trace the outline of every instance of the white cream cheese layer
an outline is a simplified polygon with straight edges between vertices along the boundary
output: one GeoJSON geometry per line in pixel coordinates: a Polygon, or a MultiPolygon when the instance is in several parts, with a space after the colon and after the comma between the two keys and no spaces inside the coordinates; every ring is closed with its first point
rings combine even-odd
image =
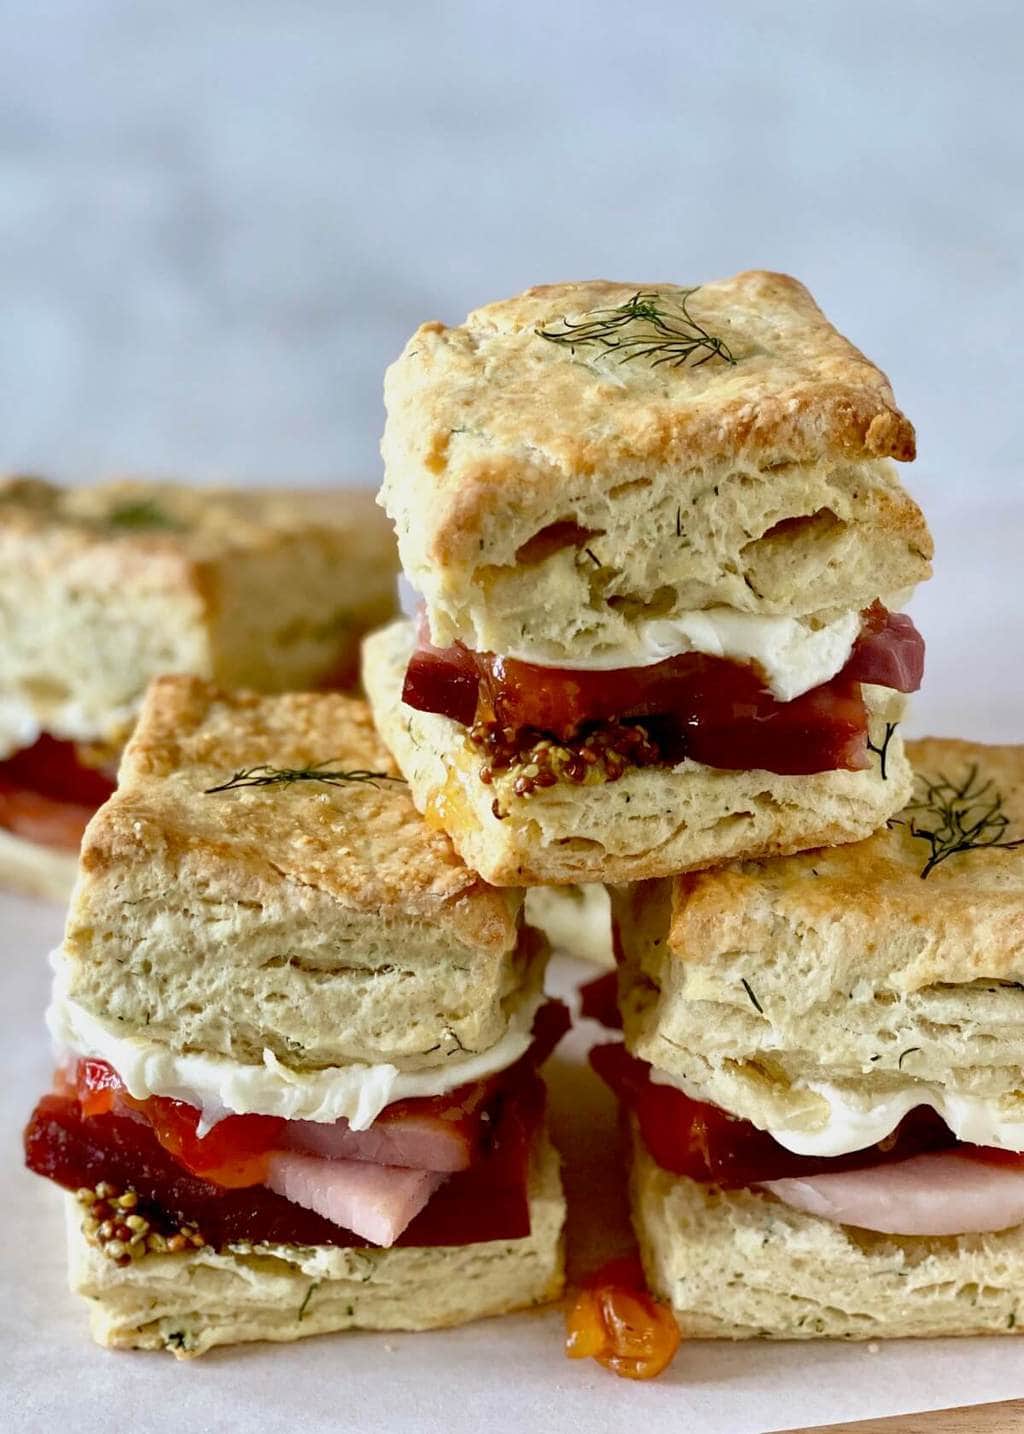
{"type": "Polygon", "coordinates": [[[697,653],[758,665],[772,694],[780,701],[790,701],[835,676],[847,662],[861,627],[860,612],[848,612],[826,625],[816,628],[798,618],[747,614],[724,606],[637,623],[629,642],[602,651],[578,663],[561,658],[556,662],[524,647],[506,655],[542,666],[553,666],[584,670],[605,670],[649,666],[680,654],[697,653]]]}
{"type": "Polygon", "coordinates": [[[958,1139],[967,1143],[1024,1153],[1024,1120],[1012,1120],[1001,1112],[997,1100],[963,1094],[939,1086],[922,1084],[892,1094],[865,1107],[852,1101],[837,1086],[822,1082],[806,1082],[806,1088],[818,1093],[828,1102],[830,1111],[827,1123],[819,1131],[768,1130],[775,1140],[793,1153],[829,1157],[856,1151],[885,1139],[911,1110],[925,1105],[934,1110],[958,1139]]]}
{"type": "MultiPolygon", "coordinates": [[[[502,655],[543,667],[604,671],[649,666],[690,652],[758,665],[775,699],[787,702],[830,680],[846,665],[861,627],[860,611],[844,613],[830,623],[816,627],[800,618],[751,614],[722,606],[636,623],[628,642],[606,647],[582,660],[522,646],[502,655]]],[[[416,620],[424,600],[403,572],[397,579],[397,594],[402,613],[416,620]]]]}
{"type": "MultiPolygon", "coordinates": [[[[911,1110],[925,1106],[934,1110],[958,1139],[969,1144],[992,1147],[1018,1153],[1024,1152],[1024,1120],[1012,1120],[1002,1113],[996,1100],[962,1094],[936,1085],[918,1084],[866,1104],[851,1100],[841,1089],[829,1083],[806,1081],[800,1087],[817,1093],[829,1104],[829,1116],[824,1124],[812,1131],[770,1126],[764,1127],[777,1143],[797,1155],[831,1158],[864,1149],[888,1137],[911,1110]]],[[[695,1100],[703,1099],[698,1089],[666,1072],[652,1068],[651,1081],[676,1087],[695,1100]]]]}
{"type": "Polygon", "coordinates": [[[123,1035],[116,1023],[96,1017],[68,996],[65,977],[58,960],[52,1000],[47,1013],[47,1024],[57,1048],[75,1055],[101,1059],[111,1064],[136,1100],[158,1095],[184,1101],[202,1110],[201,1135],[228,1114],[258,1114],[329,1123],[345,1117],[353,1130],[366,1130],[387,1105],[406,1098],[442,1095],[461,1085],[505,1070],[523,1055],[531,1043],[533,1018],[544,997],[541,991],[528,991],[513,1013],[504,1036],[484,1052],[454,1056],[442,1067],[404,1073],[392,1064],[357,1063],[314,1071],[297,1071],[285,1065],[270,1051],[265,1049],[262,1064],[249,1064],[213,1054],[175,1052],[164,1044],[144,1037],[123,1035]]]}

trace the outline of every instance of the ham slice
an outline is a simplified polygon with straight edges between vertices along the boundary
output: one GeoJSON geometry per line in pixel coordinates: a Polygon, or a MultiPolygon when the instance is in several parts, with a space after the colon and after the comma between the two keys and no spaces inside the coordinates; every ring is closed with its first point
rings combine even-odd
{"type": "Polygon", "coordinates": [[[760,1187],[791,1207],[833,1222],[884,1233],[911,1236],[939,1236],[994,1232],[1024,1223],[1024,1166],[992,1164],[954,1152],[924,1154],[879,1167],[762,1182],[760,1187]]]}
{"type": "Polygon", "coordinates": [[[923,679],[925,651],[924,642],[909,615],[889,613],[880,603],[874,603],[867,613],[864,627],[843,673],[849,678],[906,693],[916,692],[920,687],[923,679]]]}
{"type": "Polygon", "coordinates": [[[359,1161],[429,1171],[449,1173],[470,1168],[476,1149],[473,1129],[468,1122],[446,1121],[433,1116],[408,1114],[390,1120],[381,1118],[365,1131],[352,1131],[344,1118],[329,1124],[303,1120],[288,1121],[284,1129],[284,1142],[289,1149],[333,1160],[359,1161]]]}
{"type": "Polygon", "coordinates": [[[324,1159],[302,1154],[276,1153],[269,1157],[265,1184],[272,1191],[295,1204],[312,1211],[379,1247],[392,1245],[447,1177],[442,1173],[373,1164],[367,1161],[324,1159]]]}

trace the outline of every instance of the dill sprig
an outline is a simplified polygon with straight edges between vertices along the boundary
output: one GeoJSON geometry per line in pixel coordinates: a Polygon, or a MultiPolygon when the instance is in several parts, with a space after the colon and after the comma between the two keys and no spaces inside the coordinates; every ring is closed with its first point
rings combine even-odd
{"type": "Polygon", "coordinates": [[[153,498],[147,497],[138,499],[128,499],[114,506],[105,516],[106,523],[112,527],[131,530],[152,530],[156,529],[180,531],[185,527],[179,520],[165,511],[153,498]]]}
{"type": "Polygon", "coordinates": [[[263,787],[294,784],[304,782],[317,782],[338,787],[351,783],[366,784],[376,787],[381,782],[404,782],[404,778],[393,776],[387,773],[360,769],[350,770],[327,770],[336,759],[332,758],[305,768],[279,768],[264,764],[241,769],[225,781],[205,790],[204,794],[214,794],[247,787],[263,787]]]}
{"type": "Polygon", "coordinates": [[[869,735],[867,739],[867,747],[868,751],[878,755],[880,764],[880,775],[883,780],[887,780],[887,760],[890,743],[898,727],[898,722],[886,722],[884,738],[880,744],[875,744],[869,735]]]}
{"type": "Polygon", "coordinates": [[[724,340],[711,334],[690,314],[687,304],[696,287],[665,295],[652,291],[639,291],[621,306],[594,310],[575,322],[564,316],[548,327],[538,326],[535,331],[542,338],[568,347],[573,354],[580,346],[593,345],[617,356],[621,365],[637,359],[651,359],[651,368],[663,365],[698,367],[716,357],[731,365],[737,362],[724,340]]]}
{"type": "Polygon", "coordinates": [[[928,844],[931,853],[919,874],[925,880],[936,867],[956,855],[973,850],[988,849],[1012,850],[1024,846],[1024,836],[1007,840],[1005,836],[1012,821],[1003,809],[1004,799],[991,779],[981,780],[978,765],[974,762],[959,785],[941,773],[935,779],[918,773],[921,796],[904,809],[909,813],[918,812],[931,819],[931,825],[925,825],[915,817],[911,817],[908,828],[911,836],[928,844]]]}
{"type": "Polygon", "coordinates": [[[745,977],[741,977],[741,983],[751,1003],[759,1014],[764,1015],[763,1007],[754,992],[749,982],[745,977]]]}

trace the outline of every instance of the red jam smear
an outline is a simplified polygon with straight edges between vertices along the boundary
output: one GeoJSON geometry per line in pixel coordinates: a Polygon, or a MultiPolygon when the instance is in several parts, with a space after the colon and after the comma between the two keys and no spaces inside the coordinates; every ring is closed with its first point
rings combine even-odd
{"type": "Polygon", "coordinates": [[[143,1100],[132,1098],[112,1067],[96,1058],[79,1061],[76,1074],[77,1098],[86,1119],[113,1112],[136,1111],[144,1118],[161,1146],[190,1171],[222,1186],[240,1188],[262,1183],[266,1175],[266,1158],[278,1144],[286,1122],[281,1118],[258,1115],[228,1115],[216,1123],[205,1135],[199,1136],[200,1110],[186,1103],[157,1095],[143,1100]]]}
{"type": "Polygon", "coordinates": [[[864,615],[862,632],[844,669],[834,679],[786,703],[773,698],[756,667],[692,652],[650,666],[610,671],[560,670],[466,649],[461,643],[440,651],[422,640],[407,666],[402,701],[419,710],[438,713],[470,727],[476,721],[493,721],[513,732],[571,741],[588,725],[635,720],[647,724],[669,762],[687,757],[713,767],[738,770],[761,769],[792,776],[837,769],[858,770],[867,766],[867,717],[860,686],[865,682],[916,691],[923,674],[924,645],[909,616],[891,614],[876,602],[864,615]]]}
{"type": "Polygon", "coordinates": [[[76,744],[42,734],[33,745],[0,762],[0,826],[28,840],[60,850],[77,851],[86,825],[95,812],[115,790],[116,782],[104,772],[80,762],[76,744]]]}
{"type": "Polygon", "coordinates": [[[590,1064],[637,1120],[642,1138],[653,1159],[666,1170],[703,1183],[713,1183],[732,1189],[771,1180],[872,1167],[928,1152],[954,1148],[963,1153],[978,1152],[979,1158],[987,1158],[979,1147],[962,1146],[936,1113],[925,1106],[909,1113],[894,1132],[879,1143],[845,1155],[833,1157],[800,1156],[785,1149],[766,1132],[712,1104],[692,1100],[676,1087],[652,1082],[649,1064],[629,1054],[620,1042],[594,1047],[590,1053],[590,1064]]]}
{"type": "Polygon", "coordinates": [[[654,1300],[647,1291],[639,1257],[629,1256],[610,1261],[587,1279],[566,1312],[566,1354],[570,1359],[591,1358],[621,1377],[640,1380],[656,1377],[671,1363],[681,1342],[680,1332],[671,1310],[654,1300]]]}
{"type": "Polygon", "coordinates": [[[581,1016],[595,1021],[610,1030],[622,1030],[622,1019],[618,1004],[618,975],[616,970],[611,970],[580,986],[579,991],[581,1016]]]}

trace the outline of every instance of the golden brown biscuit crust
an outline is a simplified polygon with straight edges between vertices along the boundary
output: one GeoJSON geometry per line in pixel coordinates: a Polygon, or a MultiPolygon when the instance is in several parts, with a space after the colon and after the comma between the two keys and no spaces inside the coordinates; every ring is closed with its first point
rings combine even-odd
{"type": "MultiPolygon", "coordinates": [[[[960,982],[1024,972],[1024,844],[1014,848],[990,847],[960,852],[940,862],[922,879],[932,848],[927,840],[913,831],[936,828],[941,818],[933,808],[912,806],[865,841],[717,872],[694,872],[673,880],[668,946],[674,960],[698,964],[723,951],[762,949],[777,956],[780,928],[806,932],[821,929],[841,916],[852,915],[856,926],[849,939],[874,947],[899,930],[926,928],[932,935],[909,963],[892,973],[904,988],[913,989],[943,981],[960,982]]],[[[976,768],[975,789],[992,784],[972,810],[973,821],[997,793],[1009,825],[999,840],[1024,839],[1024,745],[984,745],[963,740],[934,738],[907,743],[907,753],[920,780],[946,777],[959,788],[976,768]]],[[[635,902],[643,904],[654,893],[647,887],[635,893],[635,902]]]]}
{"type": "MultiPolygon", "coordinates": [[[[390,415],[384,455],[399,448],[414,462],[385,482],[389,508],[399,520],[413,512],[426,529],[425,552],[434,563],[471,563],[482,528],[497,506],[551,504],[572,496],[572,485],[593,486],[639,467],[685,470],[727,462],[767,469],[776,464],[887,458],[910,460],[915,456],[914,429],[896,405],[887,377],[832,327],[804,286],[787,275],[754,270],[700,286],[687,301],[694,318],[729,345],[736,365],[717,360],[673,369],[640,361],[622,365],[539,338],[535,330],[627,302],[638,291],[651,289],[668,298],[686,291],[675,285],[593,281],[540,286],[473,312],[454,329],[436,321],[422,325],[386,377],[386,396],[390,415]]],[[[920,516],[905,497],[894,496],[887,521],[921,533],[920,516]]]]}
{"type": "Polygon", "coordinates": [[[397,555],[387,523],[365,490],[310,493],[200,489],[130,480],[66,490],[36,479],[11,479],[0,486],[0,758],[25,744],[24,733],[37,729],[68,740],[112,740],[134,716],[149,678],[168,672],[186,672],[227,685],[267,691],[351,685],[359,635],[393,610],[397,555]]]}
{"type": "Polygon", "coordinates": [[[544,943],[520,924],[522,893],[491,889],[459,860],[446,836],[423,823],[376,732],[365,703],[338,694],[230,695],[198,679],[168,676],[153,683],[122,762],[118,790],[87,827],[60,963],[69,999],[122,1034],[174,1051],[203,1052],[258,1066],[271,1054],[296,1071],[316,1070],[358,1062],[423,1070],[488,1049],[504,1036],[528,986],[537,980],[544,943]],[[211,792],[252,767],[306,773],[322,763],[331,771],[369,775],[367,780],[297,780],[211,792]]]}
{"type": "Polygon", "coordinates": [[[481,948],[509,949],[517,938],[516,906],[463,865],[446,836],[423,823],[363,701],[338,694],[294,693],[268,697],[250,693],[225,693],[197,678],[167,677],[154,680],[122,762],[118,790],[88,826],[81,854],[81,870],[94,879],[146,860],[151,853],[190,855],[194,862],[231,863],[241,897],[251,876],[273,874],[284,881],[314,888],[351,910],[376,916],[426,920],[481,948]],[[334,770],[384,774],[380,779],[331,785],[308,781],[206,794],[241,769],[262,766],[299,770],[326,763],[334,770]]]}
{"type": "Polygon", "coordinates": [[[83,550],[125,579],[140,579],[154,561],[178,562],[186,570],[201,573],[203,564],[221,561],[228,555],[269,550],[285,536],[315,532],[358,539],[361,552],[369,545],[385,563],[393,545],[369,489],[316,490],[211,488],[135,478],[119,478],[87,486],[65,488],[38,477],[9,476],[0,482],[0,537],[23,540],[49,538],[55,560],[72,558],[83,550]]]}
{"type": "Polygon", "coordinates": [[[772,1131],[822,1132],[836,1102],[869,1118],[891,1101],[949,1099],[968,1131],[972,1120],[1018,1122],[1022,1102],[1020,1053],[1024,1019],[1024,844],[955,851],[956,838],[937,849],[951,853],[924,875],[933,850],[923,831],[937,832],[945,821],[971,828],[987,814],[1008,821],[978,830],[975,838],[1014,843],[1024,838],[1024,748],[935,739],[909,744],[918,779],[913,802],[873,836],[854,845],[654,881],[614,893],[615,913],[624,960],[621,998],[627,1042],[635,1053],[682,1084],[688,1092],[772,1131]],[[928,796],[926,783],[949,783],[928,796]]]}

